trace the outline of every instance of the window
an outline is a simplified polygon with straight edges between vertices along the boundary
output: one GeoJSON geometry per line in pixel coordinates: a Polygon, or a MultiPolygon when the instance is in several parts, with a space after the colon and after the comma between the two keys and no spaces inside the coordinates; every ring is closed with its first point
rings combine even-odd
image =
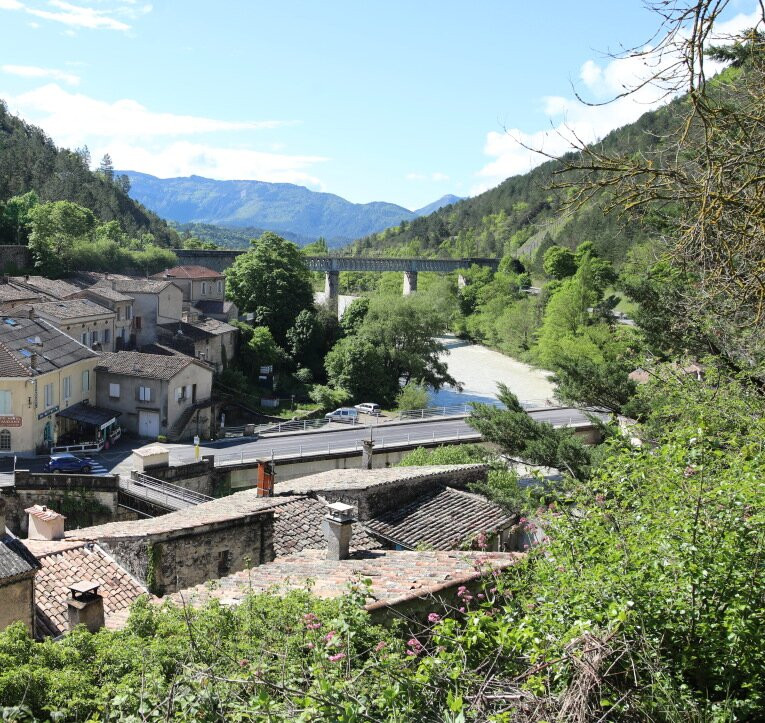
{"type": "Polygon", "coordinates": [[[7,415],[12,414],[12,400],[11,391],[5,390],[0,390],[0,414],[7,415]]]}
{"type": "Polygon", "coordinates": [[[120,396],[120,385],[115,383],[109,383],[109,397],[111,398],[118,399],[120,396]]]}
{"type": "Polygon", "coordinates": [[[138,391],[138,399],[141,401],[147,402],[151,401],[151,388],[144,386],[139,386],[138,391]]]}
{"type": "Polygon", "coordinates": [[[139,316],[138,315],[135,319],[135,327],[138,331],[139,330],[142,328],[141,321],[141,317],[139,316]]]}
{"type": "Polygon", "coordinates": [[[182,386],[175,389],[175,396],[177,403],[186,399],[186,388],[182,386]]]}
{"type": "Polygon", "coordinates": [[[223,293],[223,283],[220,279],[217,283],[217,290],[219,295],[223,293]]]}
{"type": "Polygon", "coordinates": [[[71,376],[63,377],[62,384],[62,394],[64,399],[69,399],[71,396],[71,376]]]}
{"type": "Polygon", "coordinates": [[[82,332],[81,337],[81,342],[83,345],[87,345],[87,332],[82,332]]]}
{"type": "Polygon", "coordinates": [[[132,306],[128,306],[127,308],[126,306],[126,314],[125,318],[128,320],[132,319],[133,315],[133,311],[132,306]]]}
{"type": "Polygon", "coordinates": [[[53,387],[53,383],[49,383],[44,386],[44,391],[45,409],[53,406],[54,402],[53,387]]]}
{"type": "Polygon", "coordinates": [[[120,321],[121,319],[121,307],[117,306],[116,309],[116,321],[120,321]]]}
{"type": "Polygon", "coordinates": [[[91,345],[94,345],[98,343],[99,339],[99,335],[97,330],[93,330],[91,333],[91,345]]]}
{"type": "Polygon", "coordinates": [[[103,339],[104,343],[109,343],[111,338],[110,329],[106,328],[108,329],[105,329],[103,335],[103,339]]]}
{"type": "Polygon", "coordinates": [[[11,450],[11,432],[5,429],[0,432],[0,450],[11,450]]]}
{"type": "Polygon", "coordinates": [[[206,282],[202,282],[201,286],[202,290],[201,292],[203,296],[207,294],[207,284],[206,282]]]}
{"type": "Polygon", "coordinates": [[[82,386],[83,392],[90,391],[90,374],[89,370],[87,370],[82,372],[82,386]]]}

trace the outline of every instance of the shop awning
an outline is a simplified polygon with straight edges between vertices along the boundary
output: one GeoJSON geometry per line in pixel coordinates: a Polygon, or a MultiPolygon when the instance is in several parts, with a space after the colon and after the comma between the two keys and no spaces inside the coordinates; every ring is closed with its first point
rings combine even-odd
{"type": "Polygon", "coordinates": [[[80,402],[57,412],[57,416],[74,420],[78,422],[103,429],[114,423],[121,412],[98,407],[80,402]]]}

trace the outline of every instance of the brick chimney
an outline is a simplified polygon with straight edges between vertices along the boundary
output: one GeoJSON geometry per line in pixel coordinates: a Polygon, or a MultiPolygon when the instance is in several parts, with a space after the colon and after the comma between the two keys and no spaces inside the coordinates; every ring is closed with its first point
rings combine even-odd
{"type": "Polygon", "coordinates": [[[78,625],[82,624],[93,634],[105,625],[103,598],[98,592],[99,583],[87,581],[81,581],[69,586],[70,596],[67,602],[70,631],[78,625]]]}
{"type": "Polygon", "coordinates": [[[348,559],[353,521],[353,506],[340,502],[336,502],[328,505],[328,514],[324,517],[323,531],[327,539],[327,559],[336,561],[348,559]]]}
{"type": "Polygon", "coordinates": [[[273,462],[264,460],[258,460],[257,492],[257,497],[269,497],[273,496],[274,480],[275,475],[273,462]]]}
{"type": "Polygon", "coordinates": [[[35,540],[46,540],[50,541],[63,539],[66,518],[62,515],[50,509],[43,505],[34,505],[24,510],[28,515],[28,539],[35,540]]]}

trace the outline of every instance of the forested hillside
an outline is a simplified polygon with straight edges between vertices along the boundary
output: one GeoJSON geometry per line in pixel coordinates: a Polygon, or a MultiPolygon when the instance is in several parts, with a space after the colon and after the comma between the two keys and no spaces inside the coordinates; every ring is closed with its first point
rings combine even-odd
{"type": "MultiPolygon", "coordinates": [[[[557,176],[574,157],[570,155],[559,160],[549,161],[526,174],[509,178],[495,188],[477,196],[445,207],[430,215],[403,222],[398,226],[357,240],[349,249],[352,253],[376,253],[388,255],[489,256],[519,255],[529,257],[555,243],[572,249],[584,241],[592,241],[599,256],[617,264],[623,260],[629,247],[648,239],[646,226],[603,211],[601,195],[573,213],[566,212],[567,190],[555,188],[557,176]]],[[[656,149],[672,126],[679,107],[684,101],[680,100],[658,110],[646,113],[637,121],[612,132],[598,145],[610,153],[638,153],[656,149]]]]}
{"type": "MultiPolygon", "coordinates": [[[[86,148],[76,152],[58,148],[42,130],[10,114],[4,102],[0,101],[0,203],[34,190],[40,202],[69,201],[89,210],[102,222],[116,221],[126,234],[136,237],[150,232],[159,245],[177,246],[178,235],[159,217],[136,202],[127,195],[125,188],[107,174],[98,174],[89,170],[86,148]]],[[[14,238],[3,238],[3,228],[0,224],[0,243],[16,243],[14,238]]]]}

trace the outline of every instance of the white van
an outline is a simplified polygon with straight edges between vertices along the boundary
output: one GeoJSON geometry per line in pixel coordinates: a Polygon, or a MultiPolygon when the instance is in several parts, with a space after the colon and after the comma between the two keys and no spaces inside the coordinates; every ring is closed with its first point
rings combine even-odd
{"type": "Polygon", "coordinates": [[[379,405],[375,403],[361,403],[354,406],[358,412],[375,416],[379,415],[381,410],[379,405]]]}
{"type": "Polygon", "coordinates": [[[357,422],[358,412],[355,408],[345,407],[341,407],[329,413],[325,414],[325,419],[328,421],[355,423],[357,422]]]}

